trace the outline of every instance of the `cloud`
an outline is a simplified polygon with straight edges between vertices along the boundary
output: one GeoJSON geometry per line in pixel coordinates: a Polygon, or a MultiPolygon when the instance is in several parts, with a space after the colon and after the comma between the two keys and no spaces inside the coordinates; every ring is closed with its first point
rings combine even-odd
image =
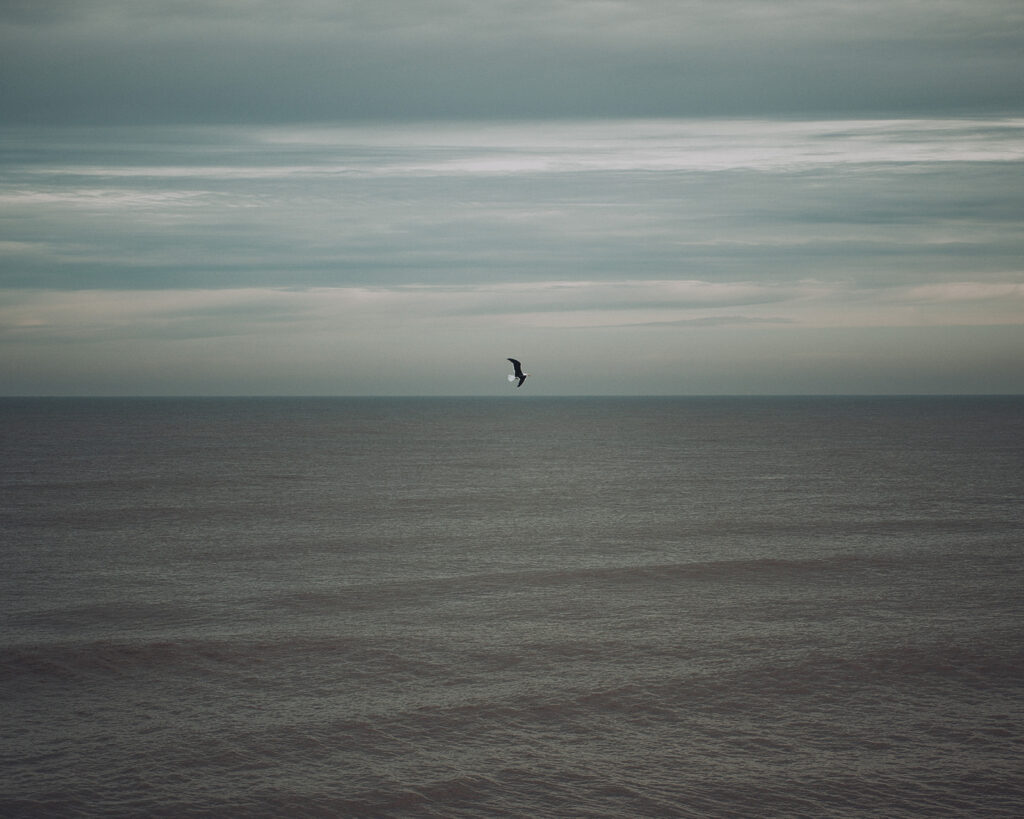
{"type": "Polygon", "coordinates": [[[783,325],[793,323],[791,319],[779,318],[755,318],[738,315],[725,315],[697,318],[681,319],[670,321],[658,321],[642,322],[631,325],[611,325],[615,326],[692,328],[701,327],[731,327],[769,325],[783,325]]]}
{"type": "Polygon", "coordinates": [[[858,281],[914,276],[917,281],[982,279],[1015,270],[1024,249],[1019,228],[1024,122],[1018,119],[906,121],[638,121],[512,124],[468,123],[394,127],[133,129],[74,129],[72,134],[10,128],[7,143],[17,148],[0,184],[0,222],[8,243],[0,248],[0,283],[9,287],[134,288],[326,287],[567,280],[794,281],[835,278],[858,281]]]}
{"type": "MultiPolygon", "coordinates": [[[[767,305],[759,302],[755,286],[741,285],[730,307],[618,305],[605,283],[573,283],[577,299],[561,313],[517,311],[519,301],[543,303],[545,294],[566,289],[561,281],[499,288],[435,287],[200,290],[178,291],[8,291],[0,310],[0,341],[6,351],[0,369],[7,394],[496,394],[505,389],[505,356],[515,355],[530,364],[533,394],[878,392],[963,391],[1012,391],[1022,388],[1018,352],[1024,340],[1024,300],[1018,290],[999,301],[999,312],[980,310],[959,328],[938,300],[929,307],[918,293],[895,299],[888,288],[850,294],[837,286],[813,285],[767,305]],[[506,312],[494,312],[495,299],[505,298],[506,312]],[[740,304],[744,288],[750,304],[740,304]]],[[[637,282],[638,290],[659,293],[667,284],[637,282]]],[[[725,290],[721,285],[693,282],[692,289],[725,290]]]]}
{"type": "Polygon", "coordinates": [[[823,0],[732,0],[603,2],[599,0],[437,0],[354,0],[344,3],[300,0],[287,4],[223,0],[141,3],[124,0],[98,0],[88,3],[4,3],[0,36],[5,84],[0,100],[7,121],[68,122],[330,121],[373,118],[757,115],[854,111],[982,112],[1018,110],[1023,20],[1016,0],[920,3],[915,0],[865,0],[856,4],[823,0]]]}
{"type": "Polygon", "coordinates": [[[5,341],[41,344],[93,343],[113,340],[210,338],[265,332],[270,324],[302,320],[308,308],[285,292],[241,289],[218,291],[162,290],[156,291],[87,290],[65,291],[7,291],[6,302],[0,309],[0,335],[5,341]]]}
{"type": "Polygon", "coordinates": [[[8,343],[60,344],[105,342],[116,339],[209,339],[240,336],[350,337],[384,332],[400,337],[441,328],[469,337],[484,327],[575,329],[651,327],[707,327],[784,324],[808,327],[901,327],[959,324],[975,326],[1009,324],[1024,326],[1024,284],[961,282],[919,287],[849,288],[841,285],[810,281],[783,287],[752,282],[650,281],[635,280],[627,282],[542,282],[481,286],[429,286],[156,290],[8,291],[0,311],[0,336],[8,343]],[[949,314],[948,305],[972,305],[964,312],[949,314]]]}

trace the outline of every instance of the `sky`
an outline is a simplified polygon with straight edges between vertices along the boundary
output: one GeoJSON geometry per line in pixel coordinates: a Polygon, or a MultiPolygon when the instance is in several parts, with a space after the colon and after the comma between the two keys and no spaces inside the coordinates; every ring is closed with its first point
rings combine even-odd
{"type": "Polygon", "coordinates": [[[497,395],[1022,393],[1024,388],[1024,8],[1018,0],[474,0],[152,0],[0,0],[0,395],[497,395]],[[520,391],[506,382],[509,355],[521,359],[532,376],[520,391]]]}

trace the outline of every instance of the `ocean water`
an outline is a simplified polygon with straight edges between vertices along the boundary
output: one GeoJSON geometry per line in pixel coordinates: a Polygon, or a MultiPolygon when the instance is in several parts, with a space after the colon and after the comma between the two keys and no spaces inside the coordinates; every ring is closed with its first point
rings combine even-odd
{"type": "Polygon", "coordinates": [[[0,816],[391,816],[484,817],[762,816],[1019,817],[1024,806],[1024,398],[793,398],[549,399],[518,395],[498,399],[0,399],[2,460],[0,615],[0,816]]]}

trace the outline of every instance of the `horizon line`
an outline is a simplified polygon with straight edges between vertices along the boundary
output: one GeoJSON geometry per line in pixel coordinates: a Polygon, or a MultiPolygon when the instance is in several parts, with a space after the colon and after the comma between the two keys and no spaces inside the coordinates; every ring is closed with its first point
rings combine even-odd
{"type": "Polygon", "coordinates": [[[316,393],[302,394],[245,393],[219,394],[192,393],[84,394],[22,394],[0,395],[0,400],[77,399],[151,399],[155,400],[186,399],[423,399],[499,399],[514,396],[518,399],[632,399],[772,398],[1024,398],[1024,392],[958,392],[852,393],[625,393],[603,394],[518,394],[502,395],[489,393],[457,394],[339,394],[316,393]]]}

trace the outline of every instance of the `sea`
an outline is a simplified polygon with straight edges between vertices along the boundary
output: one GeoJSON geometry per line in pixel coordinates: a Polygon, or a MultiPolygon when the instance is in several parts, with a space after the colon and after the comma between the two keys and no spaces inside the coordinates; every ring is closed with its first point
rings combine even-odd
{"type": "Polygon", "coordinates": [[[7,817],[232,817],[1019,817],[1024,815],[1024,397],[777,397],[553,398],[515,394],[498,398],[0,398],[0,602],[0,815],[7,817]]]}

